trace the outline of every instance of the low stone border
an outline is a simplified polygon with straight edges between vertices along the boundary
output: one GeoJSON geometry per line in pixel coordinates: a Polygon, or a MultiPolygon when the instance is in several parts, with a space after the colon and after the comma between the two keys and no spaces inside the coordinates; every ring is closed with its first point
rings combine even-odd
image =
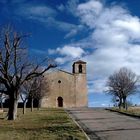
{"type": "Polygon", "coordinates": [[[131,114],[126,112],[122,112],[118,110],[114,110],[109,108],[104,109],[112,112],[116,112],[127,116],[138,118],[140,119],[140,116],[138,115],[131,114]]]}
{"type": "Polygon", "coordinates": [[[65,111],[74,122],[84,134],[87,139],[87,140],[91,140],[90,139],[83,129],[82,128],[76,121],[75,118],[71,117],[73,116],[69,114],[71,113],[67,110],[65,110],[65,111]]]}

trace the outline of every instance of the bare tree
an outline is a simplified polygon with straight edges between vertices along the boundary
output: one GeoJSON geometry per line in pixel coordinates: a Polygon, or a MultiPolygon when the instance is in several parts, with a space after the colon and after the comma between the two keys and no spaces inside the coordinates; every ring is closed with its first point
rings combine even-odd
{"type": "Polygon", "coordinates": [[[41,82],[41,94],[37,97],[39,101],[39,102],[38,106],[39,104],[38,109],[39,109],[41,105],[43,97],[44,98],[48,98],[50,95],[50,89],[51,91],[50,86],[50,82],[48,78],[46,77],[48,76],[43,76],[43,80],[41,82]]]}
{"type": "MultiPolygon", "coordinates": [[[[28,61],[27,58],[27,51],[23,46],[24,38],[26,37],[25,35],[21,35],[15,32],[14,32],[8,28],[6,28],[2,33],[0,37],[0,84],[1,84],[3,88],[0,89],[0,93],[3,93],[9,96],[9,105],[8,116],[8,120],[15,120],[17,116],[17,112],[18,100],[20,95],[19,90],[22,85],[27,81],[31,80],[32,78],[37,77],[43,74],[43,73],[51,68],[57,66],[49,61],[48,60],[46,66],[47,67],[42,70],[41,71],[40,67],[42,63],[34,64],[36,63],[30,63],[29,59],[28,61]]],[[[46,62],[46,61],[42,61],[45,62],[46,62]]]]}
{"type": "Polygon", "coordinates": [[[33,79],[25,82],[24,83],[21,87],[20,90],[20,96],[23,102],[23,114],[27,113],[26,112],[26,105],[28,98],[29,100],[29,96],[31,89],[32,85],[31,87],[33,80],[33,79]]]}
{"type": "Polygon", "coordinates": [[[41,88],[39,83],[38,82],[39,77],[37,77],[32,79],[28,81],[27,81],[22,85],[20,95],[23,102],[23,114],[27,113],[26,112],[26,106],[27,100],[31,99],[31,111],[33,111],[33,101],[35,98],[37,93],[40,89],[41,88]]]}
{"type": "Polygon", "coordinates": [[[40,100],[45,96],[46,98],[49,94],[49,84],[47,78],[46,80],[46,76],[44,79],[44,76],[40,76],[40,77],[33,78],[32,80],[27,81],[22,85],[20,94],[21,96],[21,98],[23,102],[23,114],[27,113],[26,112],[26,106],[27,100],[30,100],[31,111],[32,113],[33,109],[34,105],[33,105],[35,98],[38,102],[38,106],[37,107],[39,111],[40,105],[40,100]]]}
{"type": "Polygon", "coordinates": [[[50,96],[49,95],[50,86],[49,88],[49,82],[47,78],[43,76],[42,76],[38,78],[37,78],[34,84],[34,85],[36,88],[35,92],[33,94],[35,95],[32,97],[38,101],[38,105],[37,108],[39,111],[40,105],[41,107],[41,102],[42,98],[50,96]]]}
{"type": "Polygon", "coordinates": [[[114,96],[119,98],[119,107],[121,108],[122,104],[124,109],[125,107],[126,109],[126,100],[128,96],[136,93],[137,89],[137,83],[139,79],[139,78],[135,73],[128,69],[124,67],[125,68],[121,68],[118,72],[116,72],[110,76],[109,77],[107,82],[107,86],[108,88],[107,93],[114,96]]]}
{"type": "Polygon", "coordinates": [[[35,99],[39,100],[38,101],[38,104],[40,99],[43,95],[41,93],[41,80],[43,80],[42,77],[37,77],[39,78],[34,78],[32,83],[31,84],[31,89],[29,93],[29,97],[31,100],[31,111],[33,111],[34,104],[33,104],[35,99]]]}

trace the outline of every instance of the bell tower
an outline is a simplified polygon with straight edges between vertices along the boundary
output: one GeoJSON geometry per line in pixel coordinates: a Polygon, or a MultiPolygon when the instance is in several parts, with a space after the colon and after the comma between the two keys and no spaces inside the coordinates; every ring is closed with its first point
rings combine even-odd
{"type": "Polygon", "coordinates": [[[75,62],[73,64],[73,74],[86,74],[86,62],[80,60],[75,62]]]}
{"type": "Polygon", "coordinates": [[[75,80],[75,87],[76,103],[76,107],[86,107],[88,106],[87,91],[87,86],[86,71],[86,62],[80,60],[73,63],[73,72],[75,80]]]}

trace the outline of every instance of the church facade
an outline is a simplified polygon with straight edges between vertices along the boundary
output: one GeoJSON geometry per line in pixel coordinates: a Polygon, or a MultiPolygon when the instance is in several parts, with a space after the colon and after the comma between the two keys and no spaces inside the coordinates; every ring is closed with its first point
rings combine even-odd
{"type": "MultiPolygon", "coordinates": [[[[41,101],[41,107],[62,107],[66,108],[77,107],[86,107],[88,106],[87,89],[86,70],[86,62],[80,60],[75,62],[74,62],[72,66],[72,73],[67,72],[62,70],[53,71],[48,73],[46,72],[44,75],[44,80],[46,80],[47,85],[48,85],[46,89],[46,96],[43,97],[41,101]]],[[[43,89],[45,90],[45,84],[43,89]]]]}

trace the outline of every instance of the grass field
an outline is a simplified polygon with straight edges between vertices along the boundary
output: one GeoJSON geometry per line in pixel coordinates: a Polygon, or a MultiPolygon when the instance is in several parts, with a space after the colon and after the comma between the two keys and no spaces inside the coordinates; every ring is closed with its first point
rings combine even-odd
{"type": "Polygon", "coordinates": [[[70,119],[68,114],[62,109],[43,109],[39,110],[35,110],[32,112],[29,111],[31,110],[27,110],[27,114],[23,115],[21,110],[18,111],[18,119],[14,121],[8,121],[4,119],[2,113],[0,116],[0,140],[46,140],[86,140],[86,137],[73,121],[70,119]]]}
{"type": "Polygon", "coordinates": [[[124,109],[121,109],[121,110],[117,108],[112,108],[112,109],[117,111],[126,113],[138,116],[140,116],[140,107],[129,107],[128,110],[124,109]]]}

